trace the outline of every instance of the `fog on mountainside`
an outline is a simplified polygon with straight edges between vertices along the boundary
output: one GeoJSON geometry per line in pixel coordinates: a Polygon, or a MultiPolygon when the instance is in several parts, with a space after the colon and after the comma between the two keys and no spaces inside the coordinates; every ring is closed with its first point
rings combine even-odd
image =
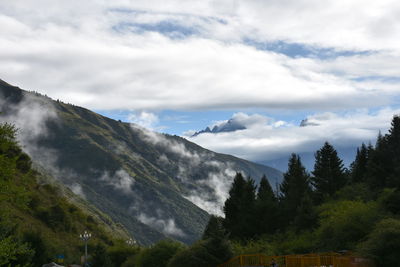
{"type": "Polygon", "coordinates": [[[227,155],[216,153],[203,148],[180,137],[156,133],[132,124],[119,122],[99,115],[83,108],[53,100],[39,94],[25,91],[1,81],[0,85],[1,103],[1,120],[14,123],[20,130],[19,139],[24,149],[32,158],[34,163],[50,173],[74,192],[124,226],[141,244],[149,244],[166,237],[173,238],[190,244],[199,238],[211,213],[221,215],[223,205],[236,172],[240,172],[259,181],[262,175],[266,174],[271,184],[275,185],[281,181],[283,175],[275,169],[227,155]]]}

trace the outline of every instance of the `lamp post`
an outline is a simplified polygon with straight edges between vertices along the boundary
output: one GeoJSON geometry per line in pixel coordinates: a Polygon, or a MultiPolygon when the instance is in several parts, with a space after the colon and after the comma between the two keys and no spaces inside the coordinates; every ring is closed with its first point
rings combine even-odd
{"type": "Polygon", "coordinates": [[[80,238],[83,242],[84,240],[85,246],[85,251],[84,266],[87,266],[87,256],[88,258],[87,249],[87,244],[89,240],[91,237],[91,233],[89,233],[85,230],[83,234],[80,234],[80,238]]]}
{"type": "Polygon", "coordinates": [[[130,239],[126,240],[126,244],[129,246],[132,246],[136,244],[136,240],[131,239],[133,238],[128,238],[130,239]]]}

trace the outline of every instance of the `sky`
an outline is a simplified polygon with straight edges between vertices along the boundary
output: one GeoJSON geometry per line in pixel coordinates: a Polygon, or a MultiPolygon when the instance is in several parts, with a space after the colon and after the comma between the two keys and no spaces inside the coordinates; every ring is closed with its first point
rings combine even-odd
{"type": "Polygon", "coordinates": [[[65,102],[85,107],[112,118],[139,124],[155,131],[182,136],[214,151],[227,153],[255,161],[266,161],[288,156],[291,152],[302,153],[315,151],[327,140],[339,148],[354,147],[364,142],[374,142],[379,131],[387,132],[392,116],[400,113],[400,2],[393,0],[245,0],[162,1],[158,0],[135,1],[125,0],[106,1],[102,0],[73,1],[61,0],[0,0],[0,79],[28,90],[34,90],[65,102]],[[218,125],[230,119],[240,121],[247,129],[229,133],[190,135],[209,126],[218,125]],[[302,120],[309,122],[307,127],[299,127],[302,120]]]}

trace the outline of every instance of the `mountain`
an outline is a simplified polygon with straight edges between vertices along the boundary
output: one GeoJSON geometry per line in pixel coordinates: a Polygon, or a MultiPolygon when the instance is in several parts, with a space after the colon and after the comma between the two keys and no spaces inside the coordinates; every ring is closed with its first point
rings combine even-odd
{"type": "Polygon", "coordinates": [[[196,136],[203,133],[214,133],[227,132],[231,132],[239,130],[243,130],[247,128],[242,124],[236,120],[232,119],[229,119],[229,120],[218,125],[215,125],[211,130],[209,126],[205,129],[197,132],[192,135],[192,137],[196,136]]]}
{"type": "Polygon", "coordinates": [[[156,133],[132,124],[113,120],[80,107],[54,100],[34,92],[27,92],[0,80],[0,104],[1,120],[13,123],[20,129],[18,137],[25,151],[31,156],[36,165],[53,176],[83,199],[121,224],[142,244],[149,244],[164,238],[170,237],[190,244],[199,238],[209,218],[209,213],[222,214],[221,209],[235,173],[240,171],[258,181],[265,173],[272,185],[281,182],[282,173],[269,167],[251,162],[228,155],[216,153],[203,148],[180,137],[156,133]]]}
{"type": "Polygon", "coordinates": [[[62,254],[67,262],[80,262],[82,242],[78,237],[87,229],[95,238],[95,242],[104,246],[123,242],[129,238],[129,234],[120,224],[116,224],[107,216],[86,202],[78,198],[69,190],[49,176],[33,169],[30,157],[22,151],[15,140],[15,129],[7,124],[0,124],[0,246],[0,266],[41,266],[46,262],[54,261],[57,254],[62,254]],[[29,262],[33,265],[24,265],[29,262]]]}

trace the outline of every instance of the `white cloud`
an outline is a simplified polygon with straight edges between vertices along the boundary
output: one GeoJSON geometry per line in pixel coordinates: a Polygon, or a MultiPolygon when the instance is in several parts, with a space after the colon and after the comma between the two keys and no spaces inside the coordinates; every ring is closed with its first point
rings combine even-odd
{"type": "Polygon", "coordinates": [[[121,169],[117,171],[112,175],[111,176],[108,172],[104,172],[100,177],[100,180],[105,182],[110,185],[111,185],[116,189],[126,194],[132,193],[132,185],[133,187],[135,181],[134,178],[129,175],[125,170],[121,169]]]}
{"type": "MultiPolygon", "coordinates": [[[[55,98],[90,108],[142,110],[161,109],[217,109],[246,107],[277,108],[302,108],[333,109],[376,106],[390,103],[390,97],[400,94],[398,83],[389,85],[384,81],[358,82],[350,79],[371,74],[386,75],[398,75],[399,37],[396,33],[400,23],[396,13],[400,5],[394,1],[366,2],[358,0],[346,1],[288,1],[191,1],[169,1],[160,5],[159,1],[87,1],[77,4],[70,1],[53,1],[43,0],[30,3],[25,1],[12,1],[0,7],[0,70],[3,79],[25,88],[38,90],[55,98]],[[310,45],[316,49],[320,48],[374,50],[375,54],[338,58],[334,60],[296,59],[268,51],[260,51],[242,42],[248,38],[263,42],[278,40],[310,45]],[[118,30],[118,26],[145,23],[155,24],[172,21],[181,27],[195,31],[194,35],[181,39],[173,39],[153,31],[131,32],[129,27],[118,30]]],[[[146,123],[155,118],[141,118],[142,114],[135,114],[146,123]]]]}
{"type": "Polygon", "coordinates": [[[166,219],[162,218],[158,218],[146,215],[145,213],[140,213],[137,218],[141,222],[145,224],[158,230],[167,235],[180,237],[184,237],[185,233],[177,226],[174,219],[170,218],[166,219]]]}
{"type": "Polygon", "coordinates": [[[187,137],[189,140],[194,142],[214,151],[231,154],[247,159],[261,161],[271,160],[285,157],[291,153],[313,152],[320,148],[324,141],[328,141],[337,146],[342,147],[357,146],[364,142],[370,141],[374,144],[379,131],[386,132],[390,126],[390,122],[394,114],[400,114],[400,109],[394,110],[389,108],[384,109],[372,114],[362,110],[343,115],[327,112],[308,116],[307,120],[310,126],[304,127],[281,121],[275,122],[270,120],[266,123],[261,122],[247,129],[234,132],[227,132],[215,134],[204,133],[194,137],[187,137]]]}
{"type": "Polygon", "coordinates": [[[139,112],[141,113],[132,113],[128,115],[128,121],[134,123],[135,123],[143,127],[150,129],[154,129],[157,124],[159,123],[159,119],[157,115],[153,113],[144,111],[139,112]]]}
{"type": "MultiPolygon", "coordinates": [[[[211,214],[223,216],[223,207],[228,195],[229,190],[236,172],[232,162],[221,162],[214,159],[214,153],[199,153],[193,150],[186,148],[185,144],[166,137],[165,135],[158,133],[133,125],[132,124],[133,131],[140,131],[143,139],[152,144],[161,147],[167,153],[174,154],[175,162],[171,162],[167,155],[163,154],[158,158],[158,163],[165,166],[177,163],[178,169],[176,176],[183,184],[192,183],[196,183],[196,190],[191,190],[183,195],[183,196],[197,206],[211,214]],[[187,179],[200,169],[209,171],[203,179],[187,179]]],[[[241,120],[248,118],[249,123],[243,122],[247,125],[254,124],[254,121],[266,121],[259,115],[249,116],[243,113],[239,113],[234,115],[241,120]]]]}
{"type": "Polygon", "coordinates": [[[77,183],[73,183],[72,185],[69,185],[70,190],[75,194],[83,198],[84,199],[86,199],[86,195],[85,195],[81,185],[77,183]]]}
{"type": "Polygon", "coordinates": [[[216,161],[210,161],[206,164],[219,168],[217,172],[209,172],[207,178],[196,182],[199,184],[206,187],[205,190],[199,187],[195,190],[192,190],[189,195],[183,196],[190,201],[210,214],[212,214],[220,216],[224,216],[223,207],[225,202],[229,195],[229,190],[233,181],[236,172],[233,169],[233,165],[229,163],[224,163],[216,161]]]}

